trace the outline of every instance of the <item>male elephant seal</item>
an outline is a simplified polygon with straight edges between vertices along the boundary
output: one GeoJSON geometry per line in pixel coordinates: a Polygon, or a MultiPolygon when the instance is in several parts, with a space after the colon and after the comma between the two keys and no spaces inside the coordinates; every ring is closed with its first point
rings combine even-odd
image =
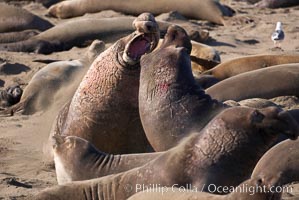
{"type": "Polygon", "coordinates": [[[125,1],[117,0],[112,1],[106,0],[99,1],[95,0],[75,0],[71,1],[65,1],[57,4],[50,7],[48,11],[50,15],[61,18],[68,18],[82,15],[86,13],[90,13],[97,12],[104,10],[113,10],[127,14],[137,15],[143,12],[150,12],[154,14],[159,14],[171,11],[177,11],[186,17],[197,19],[207,20],[214,23],[219,24],[224,24],[225,22],[224,16],[232,16],[233,14],[232,10],[222,5],[218,2],[211,0],[190,0],[187,5],[186,2],[179,0],[160,0],[159,3],[154,3],[149,0],[138,1],[134,0],[125,1]]]}
{"type": "Polygon", "coordinates": [[[279,200],[281,196],[281,192],[275,192],[275,190],[278,185],[272,184],[276,179],[265,181],[259,178],[253,178],[248,180],[247,180],[242,183],[234,188],[231,187],[227,189],[232,192],[226,195],[220,195],[212,194],[204,192],[200,192],[200,188],[190,188],[189,190],[182,188],[166,188],[168,187],[160,188],[152,188],[152,191],[146,189],[132,196],[127,200],[189,200],[279,200]]]}
{"type": "Polygon", "coordinates": [[[278,65],[293,63],[299,63],[299,54],[283,54],[281,55],[261,55],[247,56],[234,59],[222,63],[216,66],[216,67],[205,72],[203,72],[203,74],[208,75],[212,75],[219,80],[223,80],[230,77],[243,73],[259,69],[266,68],[271,66],[278,65]]]}
{"type": "Polygon", "coordinates": [[[191,69],[190,54],[192,46],[189,38],[184,30],[178,26],[170,26],[162,44],[158,49],[151,53],[142,57],[141,62],[141,70],[139,96],[139,105],[140,115],[145,132],[148,139],[151,144],[156,151],[164,151],[174,146],[184,137],[194,130],[199,131],[217,114],[225,107],[221,104],[211,99],[201,88],[196,82],[193,76],[191,69]]]}
{"type": "Polygon", "coordinates": [[[89,48],[85,55],[81,59],[69,61],[60,61],[51,63],[47,65],[40,70],[34,75],[25,88],[23,94],[19,103],[4,111],[0,114],[12,114],[16,112],[20,112],[23,114],[32,114],[38,111],[43,111],[50,107],[51,105],[60,103],[61,106],[71,99],[81,80],[90,65],[94,60],[105,48],[105,44],[101,41],[95,40],[89,48]],[[63,97],[56,98],[57,93],[62,90],[66,90],[63,93],[63,97]]]}
{"type": "Polygon", "coordinates": [[[260,110],[250,108],[234,107],[225,110],[218,115],[202,130],[200,134],[195,132],[183,141],[177,146],[167,151],[155,159],[142,166],[119,174],[106,176],[101,178],[84,181],[73,182],[69,184],[51,188],[37,195],[35,199],[52,200],[60,199],[58,200],[71,199],[75,200],[84,199],[114,199],[121,200],[126,199],[136,193],[136,188],[140,186],[150,187],[154,185],[158,185],[162,187],[172,187],[175,183],[177,187],[185,187],[191,184],[194,187],[208,191],[207,185],[214,184],[217,186],[237,186],[249,177],[257,161],[267,150],[277,137],[279,133],[283,133],[294,139],[298,136],[298,125],[290,115],[284,111],[280,112],[277,108],[268,108],[260,110]]]}
{"type": "Polygon", "coordinates": [[[55,135],[53,138],[53,149],[56,173],[58,184],[63,184],[68,183],[74,181],[84,180],[88,180],[94,178],[102,177],[108,175],[126,171],[143,165],[157,157],[163,153],[154,153],[132,154],[114,155],[105,153],[100,151],[89,142],[81,138],[74,136],[63,136],[55,135]]]}
{"type": "Polygon", "coordinates": [[[276,176],[280,176],[277,182],[283,185],[297,181],[299,181],[299,167],[298,169],[299,163],[299,140],[292,141],[290,140],[286,140],[276,145],[269,150],[264,155],[259,161],[253,171],[252,177],[261,177],[265,180],[271,179],[276,176]]]}
{"type": "Polygon", "coordinates": [[[295,63],[291,64],[279,65],[268,68],[262,69],[244,73],[227,79],[220,82],[207,89],[206,92],[208,94],[219,101],[233,100],[238,101],[246,99],[255,98],[261,98],[268,99],[280,96],[299,96],[299,63],[295,63]]]}
{"type": "Polygon", "coordinates": [[[49,22],[21,8],[20,8],[10,5],[4,3],[0,3],[0,33],[4,32],[23,31],[21,30],[32,29],[36,29],[42,31],[43,31],[52,27],[53,25],[49,22]]]}
{"type": "Polygon", "coordinates": [[[140,70],[139,60],[142,55],[148,53],[154,49],[158,43],[159,39],[159,31],[158,26],[153,16],[147,12],[139,16],[133,23],[137,30],[128,36],[119,40],[99,56],[93,63],[77,89],[70,104],[62,110],[57,119],[57,125],[53,134],[72,135],[84,138],[92,143],[101,150],[110,153],[120,153],[143,152],[149,150],[149,146],[142,127],[139,115],[138,106],[138,97],[140,70]]]}

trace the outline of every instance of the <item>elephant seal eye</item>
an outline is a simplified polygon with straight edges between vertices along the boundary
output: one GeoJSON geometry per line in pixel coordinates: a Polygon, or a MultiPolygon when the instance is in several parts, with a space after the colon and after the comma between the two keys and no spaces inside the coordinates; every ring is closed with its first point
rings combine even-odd
{"type": "Polygon", "coordinates": [[[252,122],[255,123],[261,123],[265,117],[264,115],[257,110],[256,110],[252,113],[251,118],[252,122]]]}

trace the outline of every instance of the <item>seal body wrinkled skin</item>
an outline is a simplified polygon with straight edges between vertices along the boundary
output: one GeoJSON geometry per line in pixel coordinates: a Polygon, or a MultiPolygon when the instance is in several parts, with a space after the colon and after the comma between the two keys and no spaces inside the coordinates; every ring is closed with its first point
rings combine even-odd
{"type": "Polygon", "coordinates": [[[159,38],[159,32],[157,24],[153,16],[147,12],[139,16],[133,23],[137,30],[128,36],[119,40],[99,56],[93,63],[80,84],[68,108],[64,108],[57,120],[57,124],[53,134],[70,135],[81,137],[89,141],[102,151],[110,153],[124,153],[145,152],[151,149],[145,136],[140,120],[138,108],[138,95],[140,71],[140,66],[139,62],[140,56],[153,50],[157,45],[159,38]]]}
{"type": "Polygon", "coordinates": [[[218,113],[225,107],[223,105],[211,99],[201,88],[196,82],[193,76],[191,69],[190,53],[192,48],[190,40],[185,31],[181,27],[175,26],[170,26],[162,44],[158,49],[151,53],[142,57],[141,62],[141,70],[139,96],[139,105],[140,115],[145,132],[148,139],[155,151],[164,151],[178,144],[179,141],[193,131],[199,131],[218,113]]]}
{"type": "Polygon", "coordinates": [[[57,135],[53,137],[54,142],[53,149],[54,155],[55,167],[58,184],[65,184],[73,181],[88,180],[93,178],[97,178],[112,174],[123,172],[141,166],[157,157],[162,154],[160,153],[128,154],[118,155],[107,154],[100,151],[89,142],[81,138],[74,136],[69,136],[65,137],[57,135]]]}
{"type": "Polygon", "coordinates": [[[21,8],[20,8],[10,5],[4,3],[0,3],[0,33],[4,32],[23,31],[21,30],[32,29],[36,29],[42,31],[46,30],[52,27],[53,25],[49,22],[21,8]]]}
{"type": "Polygon", "coordinates": [[[82,199],[116,199],[121,200],[126,199],[133,195],[137,192],[135,188],[139,185],[149,186],[156,184],[162,187],[172,187],[175,183],[177,187],[186,187],[189,183],[194,187],[207,191],[206,187],[210,184],[214,184],[217,186],[237,186],[249,177],[253,168],[258,160],[275,140],[279,133],[283,133],[295,140],[298,136],[298,125],[290,115],[285,112],[281,112],[276,108],[268,108],[260,110],[250,108],[234,107],[225,110],[218,115],[199,133],[192,134],[177,146],[167,151],[155,159],[142,166],[119,174],[106,176],[102,178],[76,182],[48,189],[42,192],[35,197],[36,200],[69,199],[77,200],[82,199]]]}
{"type": "Polygon", "coordinates": [[[219,3],[212,0],[202,0],[200,1],[192,0],[188,2],[187,6],[184,1],[176,0],[175,1],[169,0],[162,0],[158,3],[154,3],[148,0],[139,1],[133,0],[126,1],[116,0],[112,1],[106,0],[102,1],[92,0],[85,1],[79,0],[74,1],[67,1],[59,3],[50,7],[48,11],[50,15],[61,18],[68,18],[82,15],[86,13],[90,13],[97,12],[104,10],[113,10],[124,13],[129,14],[133,14],[137,15],[143,12],[150,12],[154,14],[158,14],[165,13],[171,11],[177,11],[186,17],[207,20],[214,23],[219,24],[224,24],[224,16],[232,16],[233,12],[229,8],[225,7],[219,3]]]}
{"type": "Polygon", "coordinates": [[[20,112],[23,114],[32,114],[39,111],[44,111],[53,105],[53,104],[58,103],[57,100],[55,102],[56,95],[61,89],[65,89],[62,97],[59,97],[59,101],[60,105],[64,104],[71,99],[81,80],[85,73],[88,69],[90,65],[94,60],[105,48],[105,44],[101,41],[95,40],[89,48],[85,55],[81,59],[69,61],[60,61],[48,64],[36,73],[25,88],[23,94],[19,103],[5,111],[4,112],[8,114],[11,113],[20,112]]]}
{"type": "Polygon", "coordinates": [[[204,192],[195,191],[195,187],[190,189],[194,189],[194,190],[190,190],[174,188],[157,188],[153,191],[149,191],[149,192],[145,190],[138,193],[129,198],[128,200],[153,200],[151,199],[160,200],[241,200],[239,199],[246,200],[279,200],[281,196],[281,193],[271,191],[272,187],[278,186],[271,183],[276,179],[265,182],[261,179],[256,178],[245,181],[234,189],[230,188],[233,192],[229,194],[225,195],[217,195],[204,192]],[[243,190],[243,188],[250,188],[250,192],[247,190],[243,190]],[[265,190],[261,191],[257,188],[265,188],[265,190]]]}
{"type": "Polygon", "coordinates": [[[255,70],[270,67],[275,65],[279,65],[293,63],[299,63],[299,54],[284,54],[280,55],[259,55],[242,57],[227,61],[218,65],[214,68],[203,73],[203,74],[208,75],[212,75],[219,80],[223,80],[230,77],[235,76],[239,74],[255,70]]]}
{"type": "Polygon", "coordinates": [[[299,150],[298,148],[299,144],[299,140],[291,141],[293,140],[287,140],[277,144],[264,154],[257,164],[252,173],[252,177],[261,177],[266,180],[270,179],[276,176],[280,176],[276,183],[280,183],[282,185],[288,184],[299,180],[299,168],[298,170],[299,162],[299,150]]]}
{"type": "Polygon", "coordinates": [[[289,64],[279,65],[264,69],[261,69],[245,73],[229,78],[218,83],[207,89],[206,92],[208,94],[219,101],[223,101],[230,100],[240,101],[245,99],[256,98],[260,98],[269,99],[280,96],[298,96],[299,75],[299,64],[297,63],[289,64]]]}

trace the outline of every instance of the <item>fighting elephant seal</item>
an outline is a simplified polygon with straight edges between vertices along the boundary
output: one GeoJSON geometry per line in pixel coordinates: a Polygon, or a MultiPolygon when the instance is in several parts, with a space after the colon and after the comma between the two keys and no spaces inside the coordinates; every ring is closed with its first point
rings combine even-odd
{"type": "Polygon", "coordinates": [[[190,54],[192,46],[189,38],[184,30],[178,26],[169,27],[161,46],[153,52],[142,57],[141,62],[141,70],[139,96],[139,108],[141,120],[148,140],[156,151],[164,151],[176,145],[182,138],[186,136],[192,131],[199,131],[217,114],[225,107],[222,104],[211,99],[201,88],[196,82],[193,76],[191,68],[190,54]]]}
{"type": "Polygon", "coordinates": [[[54,26],[49,22],[21,8],[20,8],[10,5],[4,3],[0,3],[0,33],[5,32],[20,31],[28,29],[36,29],[42,31],[46,30],[54,26]]]}
{"type": "Polygon", "coordinates": [[[299,63],[292,63],[294,64],[289,64],[273,66],[269,68],[261,69],[249,72],[244,73],[227,79],[220,82],[208,88],[205,92],[219,101],[233,100],[238,101],[246,99],[255,98],[261,98],[268,99],[280,96],[299,96],[298,90],[299,82],[299,63]]]}
{"type": "Polygon", "coordinates": [[[159,39],[159,31],[158,26],[153,16],[147,12],[138,16],[133,23],[136,28],[135,32],[119,40],[104,52],[98,56],[89,69],[79,86],[69,106],[63,108],[57,119],[57,124],[53,134],[72,135],[84,138],[92,143],[101,150],[110,153],[124,153],[143,152],[148,151],[150,147],[144,133],[140,120],[138,108],[138,97],[140,70],[139,60],[142,55],[148,53],[154,49],[158,43],[159,39]]]}
{"type": "Polygon", "coordinates": [[[194,133],[184,140],[177,146],[167,151],[155,159],[140,167],[124,172],[115,175],[111,175],[96,179],[74,182],[45,190],[36,196],[35,199],[51,200],[58,199],[62,200],[67,199],[79,200],[80,199],[126,199],[138,192],[134,189],[139,185],[149,187],[154,184],[164,187],[172,187],[175,183],[177,187],[190,185],[207,191],[206,187],[210,184],[214,184],[217,186],[237,186],[249,177],[258,159],[263,155],[278,136],[278,133],[283,133],[295,140],[298,136],[298,125],[290,115],[284,111],[280,112],[277,108],[268,108],[260,110],[250,108],[234,107],[225,110],[218,115],[199,133],[194,133]]]}
{"type": "Polygon", "coordinates": [[[143,165],[157,157],[162,154],[160,153],[129,154],[117,155],[107,154],[99,150],[86,140],[75,136],[64,136],[55,135],[53,138],[53,148],[55,167],[58,184],[63,184],[68,183],[73,181],[84,180],[88,180],[93,178],[97,178],[112,174],[120,173],[143,165]]]}
{"type": "Polygon", "coordinates": [[[68,18],[82,15],[86,13],[98,12],[104,10],[113,10],[124,13],[137,15],[143,12],[149,12],[155,14],[159,14],[171,11],[177,11],[186,17],[207,20],[214,23],[219,24],[224,24],[225,16],[233,16],[233,11],[227,7],[223,6],[218,2],[211,0],[203,0],[199,1],[195,0],[189,1],[187,5],[184,1],[176,0],[160,0],[159,3],[154,3],[149,0],[138,1],[134,0],[126,1],[116,0],[112,1],[106,0],[102,1],[92,0],[85,1],[81,0],[74,0],[72,1],[65,1],[52,6],[49,8],[48,13],[53,16],[61,18],[68,18]]]}
{"type": "Polygon", "coordinates": [[[277,179],[277,183],[279,183],[283,185],[297,181],[299,181],[299,150],[298,148],[299,144],[299,140],[291,141],[292,140],[287,140],[277,144],[264,154],[257,164],[252,173],[252,177],[261,177],[266,180],[270,179],[276,176],[279,176],[279,179],[277,179]]]}
{"type": "MultiPolygon", "coordinates": [[[[74,46],[83,47],[88,45],[92,40],[98,39],[108,43],[114,42],[122,37],[127,35],[135,30],[132,24],[135,18],[133,17],[113,17],[111,18],[83,18],[69,21],[59,24],[54,27],[26,40],[12,43],[4,43],[0,44],[0,51],[27,52],[33,52],[47,54],[57,51],[61,51],[68,50],[74,46]]],[[[187,22],[181,25],[187,29],[188,34],[194,38],[192,39],[199,39],[199,41],[203,41],[208,38],[200,35],[205,35],[206,33],[196,26],[191,26],[191,24],[187,22]]],[[[158,22],[161,34],[164,34],[172,23],[160,21],[158,22]]]]}
{"type": "Polygon", "coordinates": [[[205,72],[203,72],[203,74],[208,75],[212,75],[219,80],[223,80],[230,77],[235,76],[239,74],[255,70],[265,68],[276,65],[279,65],[293,63],[299,63],[299,54],[282,54],[280,55],[261,55],[247,56],[234,59],[224,62],[209,70],[205,72]]]}
{"type": "Polygon", "coordinates": [[[276,200],[280,199],[281,193],[274,190],[278,185],[274,184],[275,179],[265,181],[259,178],[253,178],[248,180],[247,180],[242,183],[234,188],[230,187],[229,190],[232,191],[230,194],[224,195],[217,195],[204,192],[200,192],[200,188],[189,188],[189,190],[182,188],[166,188],[168,187],[160,188],[151,188],[152,190],[146,189],[132,196],[127,200],[153,200],[151,199],[160,200],[254,200],[276,200]],[[263,190],[260,188],[264,188],[263,190]]]}
{"type": "Polygon", "coordinates": [[[74,93],[82,78],[85,73],[90,65],[94,60],[105,48],[105,44],[101,41],[95,40],[81,59],[69,61],[60,61],[51,63],[47,65],[40,70],[34,75],[25,88],[23,94],[19,103],[4,111],[0,114],[12,114],[16,112],[20,112],[23,114],[32,114],[38,111],[43,111],[50,107],[51,105],[59,103],[63,105],[65,102],[60,101],[68,101],[74,93]],[[56,99],[56,95],[61,89],[64,90],[62,98],[56,99]]]}

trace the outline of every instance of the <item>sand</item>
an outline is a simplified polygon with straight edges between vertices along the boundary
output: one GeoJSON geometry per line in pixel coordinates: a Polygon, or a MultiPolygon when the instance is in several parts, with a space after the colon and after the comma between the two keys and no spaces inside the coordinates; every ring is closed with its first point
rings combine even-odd
{"type": "MultiPolygon", "coordinates": [[[[0,117],[0,200],[9,199],[23,199],[27,196],[35,194],[43,189],[57,184],[54,170],[44,165],[43,160],[42,146],[47,140],[52,125],[59,108],[56,105],[47,112],[40,112],[33,115],[17,115],[10,117],[0,117]]],[[[231,18],[227,23],[227,26],[219,26],[203,21],[191,20],[205,29],[209,30],[211,38],[207,44],[212,46],[219,51],[223,61],[242,56],[269,53],[286,53],[295,52],[299,53],[299,7],[288,8],[271,10],[272,9],[258,9],[245,2],[239,2],[226,0],[222,2],[230,6],[237,12],[235,17],[231,18]],[[273,42],[269,39],[277,21],[282,21],[286,37],[282,47],[284,51],[273,49],[273,42]]],[[[0,66],[2,60],[12,64],[20,64],[18,69],[11,68],[10,73],[6,75],[0,73],[0,90],[14,83],[20,83],[24,88],[33,75],[46,64],[34,62],[32,60],[41,59],[48,59],[67,60],[80,58],[87,49],[75,47],[68,51],[53,53],[49,55],[43,55],[28,53],[0,52],[0,66]]],[[[46,17],[46,9],[39,4],[26,1],[17,1],[12,3],[21,6],[30,11],[56,24],[67,21],[46,17]]],[[[299,184],[293,184],[293,192],[284,194],[284,199],[299,199],[299,184]]],[[[103,13],[103,16],[113,17],[120,14],[111,11],[103,13]]]]}

